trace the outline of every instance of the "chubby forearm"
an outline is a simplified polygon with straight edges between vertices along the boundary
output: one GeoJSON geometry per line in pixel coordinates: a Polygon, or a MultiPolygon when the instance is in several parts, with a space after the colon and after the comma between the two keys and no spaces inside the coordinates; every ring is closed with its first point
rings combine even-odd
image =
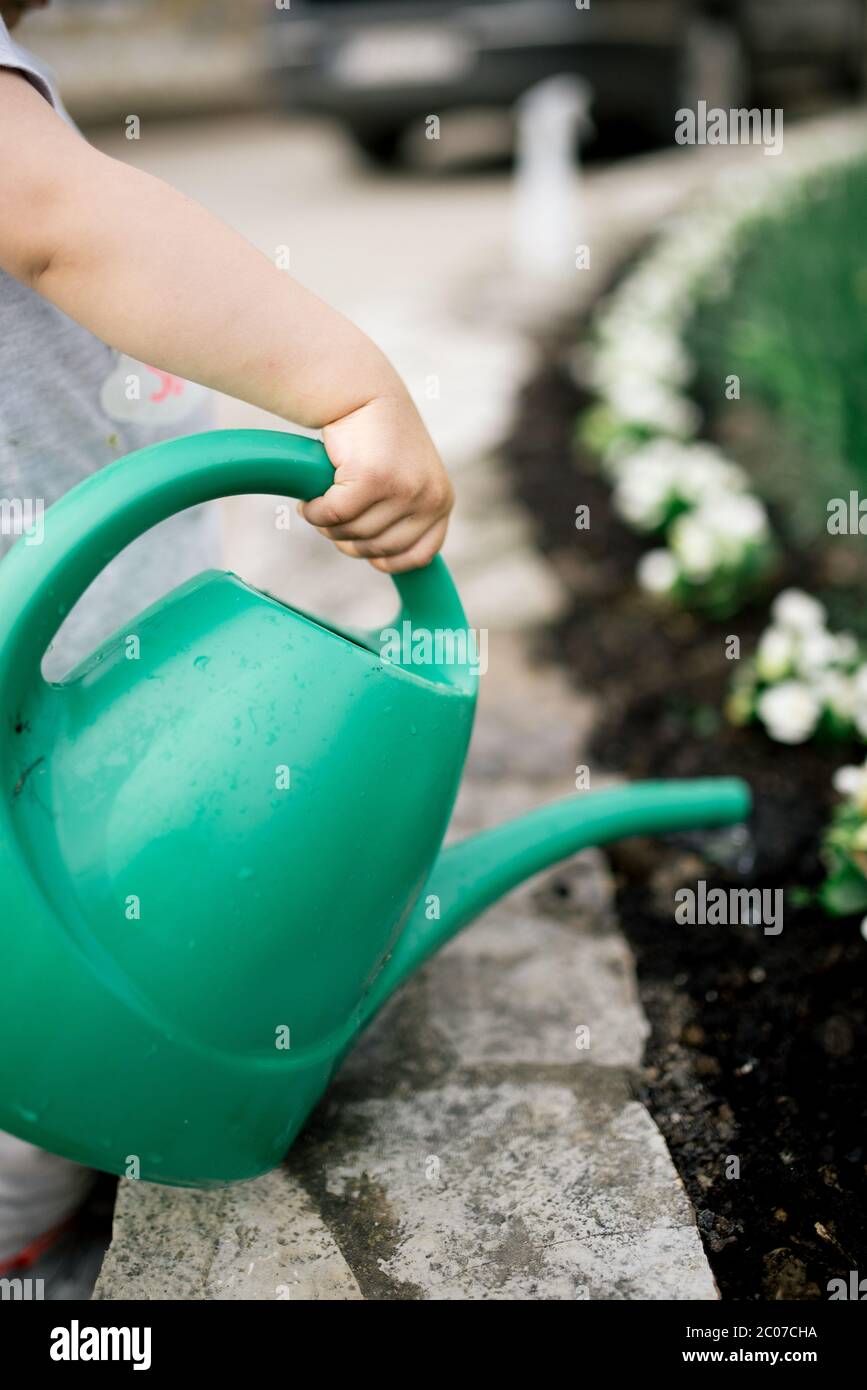
{"type": "Polygon", "coordinates": [[[273,264],[264,254],[204,209],[162,182],[95,153],[89,162],[92,184],[80,189],[58,216],[56,248],[34,282],[38,291],[109,344],[137,358],[249,402],[297,423],[318,428],[346,415],[375,396],[400,389],[396,374],[374,344],[356,327],[273,264]],[[335,363],[353,362],[353,372],[335,371],[335,363]]]}
{"type": "MultiPolygon", "coordinates": [[[[4,123],[15,118],[29,167],[14,171],[16,194],[0,213],[0,264],[109,344],[141,360],[242,399],[304,426],[320,427],[351,413],[373,398],[403,393],[401,381],[382,353],[359,329],[316,297],[206,209],[155,178],[106,157],[66,127],[29,85],[15,74],[0,71],[0,107],[4,123]]],[[[3,161],[17,158],[0,152],[0,175],[3,161]]]]}

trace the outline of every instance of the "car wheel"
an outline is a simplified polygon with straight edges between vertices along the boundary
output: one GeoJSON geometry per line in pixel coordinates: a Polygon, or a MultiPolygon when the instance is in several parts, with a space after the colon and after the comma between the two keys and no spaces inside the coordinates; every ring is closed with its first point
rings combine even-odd
{"type": "Polygon", "coordinates": [[[402,126],[372,127],[352,125],[350,130],[353,140],[369,161],[380,167],[393,167],[401,161],[402,141],[404,130],[402,126]]]}

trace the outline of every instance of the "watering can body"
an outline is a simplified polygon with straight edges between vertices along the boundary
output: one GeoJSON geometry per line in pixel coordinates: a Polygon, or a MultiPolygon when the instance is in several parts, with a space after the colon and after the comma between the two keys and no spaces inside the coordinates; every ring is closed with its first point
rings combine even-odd
{"type": "MultiPolygon", "coordinates": [[[[169,1183],[206,1185],[255,1176],[279,1162],[359,1030],[412,968],[511,883],[587,841],[665,823],[656,792],[644,807],[615,808],[612,823],[577,834],[575,809],[548,812],[535,831],[508,829],[438,859],[469,741],[477,689],[470,644],[450,641],[447,660],[430,644],[387,660],[376,636],[331,628],[224,573],[208,572],[180,587],[116,634],[58,685],[41,679],[40,658],[64,615],[111,556],[143,530],[183,506],[242,490],[316,496],[328,487],[332,471],[321,445],[280,432],[215,432],[140,451],[90,478],[47,512],[41,546],[20,541],[0,567],[0,693],[2,697],[0,836],[0,1128],[95,1167],[169,1183]]],[[[402,626],[413,634],[466,633],[466,620],[440,560],[399,580],[402,626]]],[[[713,783],[670,806],[672,824],[731,821],[746,810],[744,788],[713,783]]]]}

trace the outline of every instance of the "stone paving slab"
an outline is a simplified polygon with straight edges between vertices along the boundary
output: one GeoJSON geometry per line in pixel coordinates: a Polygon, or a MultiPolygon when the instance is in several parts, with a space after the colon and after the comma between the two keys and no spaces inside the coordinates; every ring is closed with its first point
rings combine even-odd
{"type": "Polygon", "coordinates": [[[715,1297],[688,1201],[671,1177],[671,1164],[664,1142],[644,1109],[629,1097],[622,1078],[596,1076],[590,1085],[514,1079],[493,1083],[450,1082],[441,1088],[341,1104],[322,1146],[300,1157],[324,1169],[323,1209],[337,1230],[366,1296],[441,1300],[715,1297]],[[373,1262],[367,1259],[364,1234],[377,1219],[383,1233],[373,1262]],[[675,1251],[689,1262],[689,1273],[673,1277],[668,1265],[675,1251]]]}
{"type": "Polygon", "coordinates": [[[284,1168],[253,1181],[217,1191],[202,1192],[122,1181],[115,1214],[113,1241],[103,1265],[94,1299],[118,1298],[183,1301],[270,1300],[359,1300],[362,1296],[357,1283],[304,1189],[284,1168]]]}
{"type": "Polygon", "coordinates": [[[688,1201],[672,1174],[670,1158],[655,1125],[617,1072],[582,1072],[579,1084],[522,1077],[475,1083],[456,1070],[445,1085],[347,1101],[345,1080],[324,1104],[290,1159],[290,1168],[224,1192],[194,1193],[131,1183],[121,1184],[114,1241],[100,1279],[95,1298],[403,1300],[712,1299],[716,1296],[688,1201]]]}
{"type": "Polygon", "coordinates": [[[617,930],[585,937],[580,946],[580,974],[576,967],[576,928],[517,905],[503,908],[449,948],[426,981],[429,1014],[466,1065],[529,1063],[570,1065],[637,1066],[647,1030],[635,993],[631,959],[617,930]],[[488,1017],[488,1026],[480,1032],[475,1021],[483,1011],[488,1017]],[[576,1047],[576,1029],[581,1029],[581,1048],[576,1047]]]}

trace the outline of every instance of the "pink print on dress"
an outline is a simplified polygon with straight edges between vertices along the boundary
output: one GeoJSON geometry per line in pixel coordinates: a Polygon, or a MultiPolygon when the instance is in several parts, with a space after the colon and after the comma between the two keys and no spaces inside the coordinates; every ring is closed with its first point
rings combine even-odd
{"type": "Polygon", "coordinates": [[[194,413],[204,402],[209,393],[206,388],[171,373],[121,354],[103,385],[100,394],[100,404],[107,417],[115,421],[162,427],[179,423],[194,413]]]}
{"type": "Polygon", "coordinates": [[[186,384],[185,380],[171,373],[163,371],[148,364],[146,369],[158,378],[161,384],[159,390],[152,392],[149,398],[152,402],[159,403],[171,395],[181,395],[184,391],[186,384]]]}

